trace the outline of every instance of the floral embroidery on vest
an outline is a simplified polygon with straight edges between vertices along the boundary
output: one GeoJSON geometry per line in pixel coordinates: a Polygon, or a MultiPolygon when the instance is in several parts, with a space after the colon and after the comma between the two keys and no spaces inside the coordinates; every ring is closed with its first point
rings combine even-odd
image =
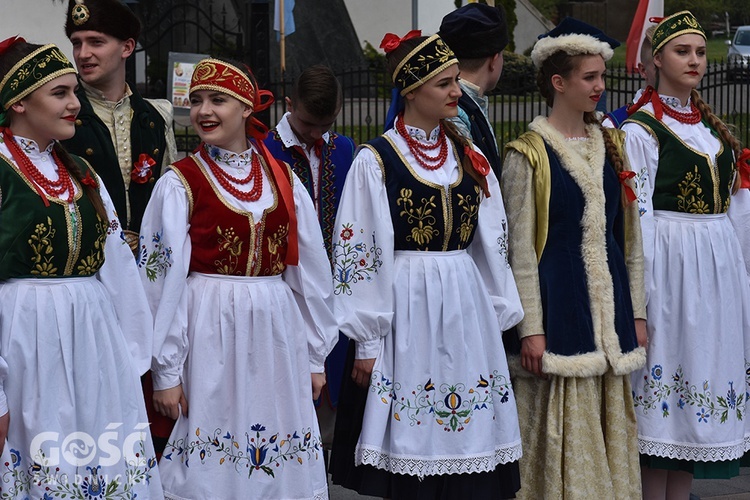
{"type": "Polygon", "coordinates": [[[168,443],[163,459],[172,461],[174,452],[188,468],[192,457],[195,453],[202,464],[211,461],[217,461],[219,465],[232,466],[238,473],[246,468],[248,477],[258,470],[275,479],[275,471],[284,467],[289,463],[297,462],[302,465],[305,460],[317,460],[321,457],[322,443],[319,435],[313,435],[312,429],[308,428],[281,436],[279,432],[271,435],[261,423],[252,426],[249,432],[245,432],[246,443],[242,446],[233,434],[217,429],[211,434],[203,433],[199,427],[195,431],[195,438],[187,436],[168,443]]]}
{"type": "Polygon", "coordinates": [[[474,188],[476,195],[476,202],[472,202],[472,195],[467,195],[465,196],[459,193],[457,194],[459,207],[463,208],[463,212],[460,217],[461,223],[456,231],[459,235],[461,243],[467,243],[472,235],[474,230],[474,223],[477,219],[480,197],[480,189],[477,184],[474,188]]]}
{"type": "Polygon", "coordinates": [[[53,263],[54,258],[53,254],[52,238],[54,238],[56,231],[52,226],[52,221],[50,217],[47,217],[47,224],[41,223],[37,224],[33,233],[28,241],[32,249],[33,255],[34,268],[29,272],[33,275],[44,276],[51,276],[56,275],[57,269],[53,263]]]}
{"type": "Polygon", "coordinates": [[[502,404],[508,402],[512,388],[505,376],[494,370],[486,380],[480,373],[475,387],[466,388],[465,383],[444,383],[439,386],[437,394],[431,378],[426,382],[412,390],[407,389],[408,395],[401,396],[401,383],[394,383],[380,371],[373,372],[370,389],[381,397],[381,402],[387,405],[393,404],[393,418],[400,422],[404,414],[409,421],[409,426],[422,425],[423,421],[429,419],[449,432],[460,432],[469,424],[474,414],[479,411],[492,409],[494,405],[493,395],[498,395],[502,404]]]}
{"type": "Polygon", "coordinates": [[[237,274],[237,269],[239,257],[242,253],[242,245],[243,241],[237,236],[233,227],[223,231],[219,225],[216,230],[219,235],[218,242],[219,253],[229,251],[229,256],[225,259],[214,261],[217,268],[217,273],[224,275],[233,275],[237,274]]]}
{"type": "MultiPolygon", "coordinates": [[[[367,244],[361,239],[352,241],[355,233],[351,223],[345,223],[339,236],[340,240],[336,240],[333,245],[332,255],[334,262],[334,294],[338,295],[344,293],[348,295],[352,294],[351,285],[360,281],[372,281],[374,275],[382,265],[382,249],[377,245],[374,231],[372,235],[372,245],[368,248],[367,244]]],[[[364,230],[359,229],[360,238],[363,238],[364,230]]]]}
{"type": "Polygon", "coordinates": [[[289,228],[289,224],[281,226],[270,236],[268,236],[268,251],[270,255],[271,266],[270,271],[270,275],[274,275],[281,274],[284,270],[286,266],[279,251],[281,247],[286,244],[289,228]]]}
{"type": "Polygon", "coordinates": [[[696,165],[693,172],[687,172],[684,179],[678,184],[680,193],[677,197],[678,201],[678,208],[682,211],[688,213],[693,213],[706,214],[710,213],[709,207],[705,202],[703,196],[703,190],[700,185],[701,180],[701,176],[698,171],[698,167],[696,165]]]}
{"type": "Polygon", "coordinates": [[[436,223],[436,219],[432,214],[433,209],[437,207],[434,195],[429,198],[421,198],[422,206],[418,208],[414,208],[414,203],[412,200],[412,189],[402,188],[400,191],[400,196],[397,200],[397,205],[403,207],[400,216],[406,216],[407,221],[410,225],[417,224],[412,227],[410,236],[405,237],[407,241],[413,241],[419,245],[424,245],[429,244],[433,237],[438,235],[439,231],[433,227],[436,223]]]}
{"type": "Polygon", "coordinates": [[[98,234],[97,238],[94,242],[91,252],[88,256],[81,259],[76,269],[80,275],[93,275],[101,268],[105,260],[104,253],[104,248],[108,232],[109,222],[107,221],[103,221],[97,217],[97,222],[95,226],[98,234]]]}

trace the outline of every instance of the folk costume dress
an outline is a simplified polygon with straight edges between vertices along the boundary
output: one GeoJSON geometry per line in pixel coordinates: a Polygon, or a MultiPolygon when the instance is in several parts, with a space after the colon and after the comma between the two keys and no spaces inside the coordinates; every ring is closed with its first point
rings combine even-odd
{"type": "Polygon", "coordinates": [[[327,499],[327,482],[321,445],[311,392],[311,373],[323,373],[323,363],[339,334],[332,314],[330,266],[312,202],[303,184],[285,167],[280,178],[274,176],[255,145],[239,154],[202,144],[203,152],[179,161],[160,179],[147,209],[141,234],[147,236],[142,256],[142,275],[155,317],[156,356],[152,368],[156,390],[175,386],[181,381],[190,410],[179,417],[160,462],[166,498],[190,498],[327,499]],[[233,177],[247,178],[255,155],[262,164],[263,192],[257,201],[242,201],[223,187],[209,167],[204,154],[233,177]],[[286,265],[290,220],[289,205],[296,212],[299,265],[286,265]],[[288,206],[280,194],[282,181],[294,199],[288,206]]]}
{"type": "MultiPolygon", "coordinates": [[[[403,138],[393,128],[358,151],[345,184],[334,237],[334,281],[335,309],[341,330],[357,343],[357,359],[376,358],[352,465],[366,465],[369,471],[382,472],[381,490],[371,490],[373,473],[367,474],[359,492],[406,499],[416,493],[398,489],[399,476],[409,476],[422,485],[439,476],[447,477],[447,493],[471,498],[511,497],[518,488],[517,464],[521,451],[514,392],[510,383],[501,332],[518,323],[523,314],[507,256],[506,220],[498,182],[491,171],[488,177],[490,197],[486,198],[477,183],[459,165],[460,155],[450,140],[446,163],[435,171],[420,167],[403,138]],[[450,488],[451,481],[477,484],[478,490],[450,488]],[[507,466],[507,473],[495,477],[494,472],[507,466]]],[[[407,126],[408,133],[422,142],[437,143],[438,127],[428,137],[424,131],[407,126]]]]}
{"type": "Polygon", "coordinates": [[[73,157],[86,177],[96,182],[109,218],[102,221],[78,181],[72,178],[75,194],[72,203],[43,192],[49,207],[42,200],[34,182],[22,173],[8,148],[8,141],[15,140],[39,171],[50,180],[59,178],[51,146],[41,152],[35,142],[26,138],[4,136],[0,149],[0,415],[10,410],[10,427],[0,463],[0,497],[5,498],[163,498],[139,378],[151,364],[152,320],[131,251],[125,243],[111,199],[93,170],[81,158],[73,157]]]}
{"type": "MultiPolygon", "coordinates": [[[[520,366],[519,345],[511,345],[511,367],[517,397],[524,451],[521,461],[521,490],[516,498],[541,499],[640,498],[640,471],[638,463],[635,416],[632,403],[629,374],[644,364],[645,350],[637,346],[633,318],[644,318],[641,245],[636,203],[622,204],[621,183],[606,157],[602,132],[598,126],[588,125],[586,140],[568,141],[543,117],[537,117],[529,126],[530,131],[509,144],[503,174],[503,189],[509,221],[511,261],[526,316],[518,327],[518,337],[545,334],[547,347],[542,360],[546,380],[532,375],[520,366]]],[[[613,131],[615,143],[623,144],[621,132],[613,131]]]]}
{"type": "MultiPolygon", "coordinates": [[[[627,133],[626,145],[633,169],[638,173],[638,199],[644,236],[645,274],[648,303],[648,326],[649,344],[647,366],[633,375],[634,402],[638,419],[639,449],[646,462],[658,468],[679,468],[693,472],[696,477],[730,477],[738,474],[738,462],[730,466],[728,461],[739,459],[750,447],[750,417],[747,413],[748,381],[750,350],[750,295],[743,254],[735,229],[727,213],[734,200],[731,191],[735,176],[733,152],[704,121],[694,124],[683,123],[665,113],[660,121],[654,117],[654,104],[648,103],[630,117],[623,128],[627,133]]],[[[690,112],[690,103],[683,107],[678,99],[660,95],[660,103],[682,113],[690,112]]]]}

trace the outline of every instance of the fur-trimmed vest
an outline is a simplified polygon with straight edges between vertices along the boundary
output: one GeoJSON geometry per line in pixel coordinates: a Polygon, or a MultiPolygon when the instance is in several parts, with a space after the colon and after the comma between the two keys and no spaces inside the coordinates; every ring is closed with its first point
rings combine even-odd
{"type": "MultiPolygon", "coordinates": [[[[542,118],[537,118],[529,127],[532,131],[507,144],[506,149],[520,152],[532,167],[537,217],[535,245],[537,256],[542,318],[543,331],[537,333],[546,335],[547,349],[543,357],[543,370],[549,374],[581,377],[602,375],[611,365],[617,375],[624,375],[643,365],[645,361],[645,350],[637,345],[634,324],[634,312],[626,263],[626,227],[639,227],[628,223],[626,217],[637,217],[637,211],[623,209],[620,180],[606,157],[603,137],[597,125],[587,127],[590,144],[583,155],[568,145],[560,134],[542,118]]],[[[623,138],[620,131],[610,131],[616,144],[621,148],[623,138]]]]}

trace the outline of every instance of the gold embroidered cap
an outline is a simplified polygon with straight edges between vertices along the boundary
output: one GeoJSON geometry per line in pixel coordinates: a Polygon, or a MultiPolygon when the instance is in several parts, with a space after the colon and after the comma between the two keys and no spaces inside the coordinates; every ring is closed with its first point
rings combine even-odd
{"type": "Polygon", "coordinates": [[[68,7],[68,12],[65,25],[65,32],[68,39],[75,31],[95,31],[107,34],[123,41],[131,38],[138,41],[141,29],[140,21],[130,9],[119,0],[69,0],[68,7]]]}
{"type": "Polygon", "coordinates": [[[0,82],[0,102],[3,114],[14,104],[23,99],[43,85],[65,74],[76,73],[75,68],[57,46],[53,44],[48,44],[37,49],[16,63],[0,82]]]}
{"type": "Polygon", "coordinates": [[[454,64],[458,64],[458,60],[453,52],[442,39],[439,35],[435,34],[426,39],[411,51],[398,64],[392,76],[394,84],[399,90],[402,97],[420,86],[440,72],[454,64]]]}
{"type": "Polygon", "coordinates": [[[667,43],[674,38],[681,35],[690,33],[699,35],[706,39],[705,33],[703,29],[691,12],[687,11],[680,11],[665,18],[657,25],[652,38],[652,53],[655,54],[667,43]]]}

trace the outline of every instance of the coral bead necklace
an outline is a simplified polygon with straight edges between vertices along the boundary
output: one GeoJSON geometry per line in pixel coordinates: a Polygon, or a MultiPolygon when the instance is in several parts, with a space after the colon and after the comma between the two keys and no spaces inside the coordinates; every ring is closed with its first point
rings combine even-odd
{"type": "Polygon", "coordinates": [[[262,167],[257,154],[252,153],[251,168],[249,174],[244,178],[238,178],[231,175],[226,172],[211,159],[205,148],[201,148],[201,156],[208,165],[210,169],[221,185],[226,190],[239,200],[253,202],[258,200],[262,194],[263,190],[262,167]],[[241,191],[235,184],[243,186],[253,181],[253,187],[248,191],[241,191]]]}

